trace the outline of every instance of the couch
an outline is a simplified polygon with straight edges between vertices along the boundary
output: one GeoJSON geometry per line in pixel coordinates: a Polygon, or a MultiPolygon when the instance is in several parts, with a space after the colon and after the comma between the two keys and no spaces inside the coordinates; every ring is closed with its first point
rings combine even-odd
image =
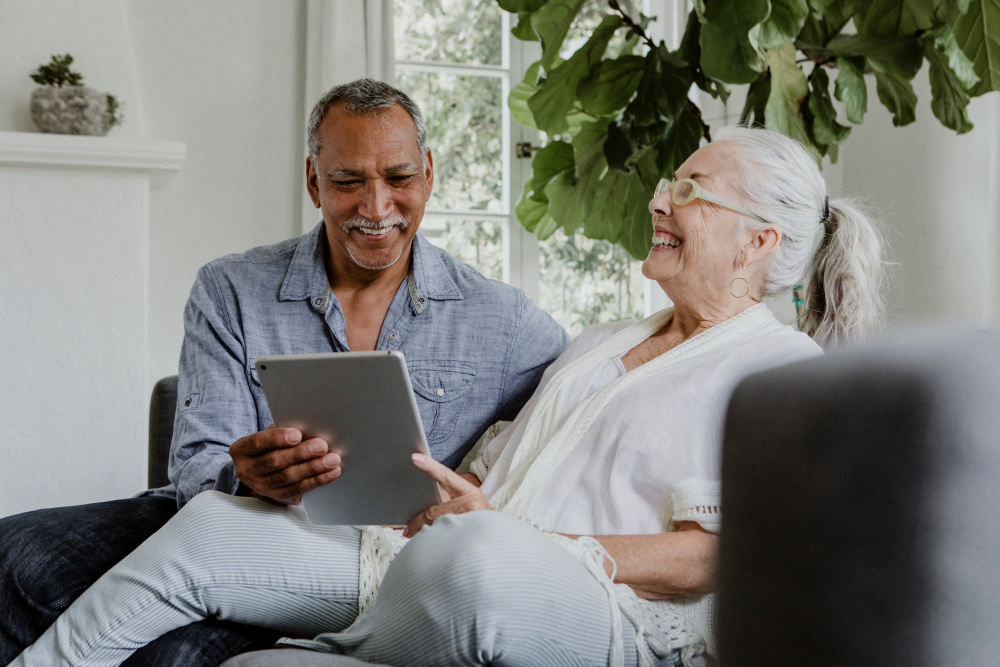
{"type": "MultiPolygon", "coordinates": [[[[990,667],[1000,664],[1000,336],[995,331],[968,327],[919,329],[888,335],[880,342],[752,376],[737,387],[727,413],[723,459],[723,520],[720,544],[718,630],[720,661],[727,667],[868,667],[918,667],[949,664],[990,667]]],[[[177,378],[159,382],[150,408],[150,485],[164,481],[177,378]]],[[[345,667],[367,664],[349,658],[289,649],[245,653],[224,663],[223,667],[345,667]]]]}

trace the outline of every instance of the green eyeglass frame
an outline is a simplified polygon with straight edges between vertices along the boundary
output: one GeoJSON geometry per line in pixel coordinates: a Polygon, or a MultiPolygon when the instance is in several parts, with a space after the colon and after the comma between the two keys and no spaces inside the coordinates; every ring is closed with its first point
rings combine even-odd
{"type": "Polygon", "coordinates": [[[717,205],[753,218],[767,224],[774,224],[757,214],[703,188],[693,179],[685,178],[674,181],[664,178],[658,182],[654,194],[654,198],[669,190],[671,195],[671,200],[674,205],[681,207],[688,205],[696,199],[701,199],[717,205]]]}

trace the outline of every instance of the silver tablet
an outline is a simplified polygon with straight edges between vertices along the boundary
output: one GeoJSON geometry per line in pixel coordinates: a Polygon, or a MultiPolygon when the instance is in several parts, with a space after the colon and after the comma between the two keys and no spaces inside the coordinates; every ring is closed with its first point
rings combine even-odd
{"type": "Polygon", "coordinates": [[[305,438],[319,437],[325,440],[342,456],[342,474],[333,482],[303,494],[303,503],[309,519],[313,524],[386,525],[404,525],[415,515],[441,500],[436,483],[412,463],[411,454],[417,452],[429,455],[426,438],[402,352],[376,351],[294,355],[261,356],[255,359],[256,370],[275,424],[279,427],[293,427],[301,430],[305,438]]]}

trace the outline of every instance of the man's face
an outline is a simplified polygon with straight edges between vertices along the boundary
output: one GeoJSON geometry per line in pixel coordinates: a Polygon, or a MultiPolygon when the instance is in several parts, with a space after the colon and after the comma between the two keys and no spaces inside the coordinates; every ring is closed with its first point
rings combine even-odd
{"type": "Polygon", "coordinates": [[[380,116],[354,115],[337,105],[330,109],[318,131],[322,148],[318,157],[318,170],[307,158],[307,183],[312,202],[322,210],[330,252],[366,270],[381,271],[395,264],[409,248],[423,215],[425,203],[429,199],[433,182],[432,162],[429,150],[423,165],[417,143],[416,124],[403,108],[397,105],[380,116]]]}

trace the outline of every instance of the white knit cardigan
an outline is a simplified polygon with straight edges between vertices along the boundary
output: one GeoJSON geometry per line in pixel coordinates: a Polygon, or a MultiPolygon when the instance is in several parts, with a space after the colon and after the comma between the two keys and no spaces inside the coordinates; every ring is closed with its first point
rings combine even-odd
{"type": "MultiPolygon", "coordinates": [[[[810,338],[778,322],[764,305],[757,305],[695,336],[626,374],[620,357],[661,328],[673,315],[668,309],[641,321],[589,327],[545,372],[537,390],[512,425],[486,446],[470,468],[483,482],[482,487],[495,509],[524,518],[550,532],[589,535],[614,534],[653,534],[675,529],[678,521],[696,521],[707,530],[717,533],[721,517],[718,482],[723,418],[728,399],[737,382],[754,372],[822,353],[810,338]]],[[[575,553],[608,590],[609,598],[639,630],[635,639],[659,655],[679,647],[714,649],[710,595],[656,603],[639,600],[626,585],[613,585],[603,571],[604,552],[595,540],[563,540],[559,542],[575,553]]],[[[381,577],[405,540],[390,530],[370,528],[362,534],[361,610],[373,604],[381,577]]],[[[610,657],[613,666],[622,662],[621,627],[610,657]]]]}

